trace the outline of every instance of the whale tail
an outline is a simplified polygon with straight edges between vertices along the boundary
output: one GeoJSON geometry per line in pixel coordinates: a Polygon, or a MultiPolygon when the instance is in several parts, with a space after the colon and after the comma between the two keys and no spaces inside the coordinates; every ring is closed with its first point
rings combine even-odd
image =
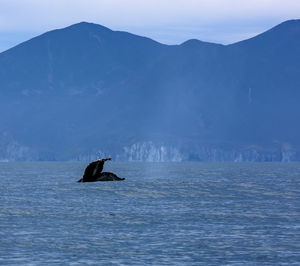
{"type": "Polygon", "coordinates": [[[92,179],[85,180],[82,178],[77,181],[78,182],[87,182],[104,181],[121,181],[125,180],[125,178],[121,178],[114,174],[115,173],[107,172],[102,172],[102,173],[98,175],[98,176],[91,180],[92,179]]]}
{"type": "Polygon", "coordinates": [[[121,178],[114,174],[110,172],[102,172],[96,179],[96,181],[121,181],[125,180],[125,178],[121,178]]]}

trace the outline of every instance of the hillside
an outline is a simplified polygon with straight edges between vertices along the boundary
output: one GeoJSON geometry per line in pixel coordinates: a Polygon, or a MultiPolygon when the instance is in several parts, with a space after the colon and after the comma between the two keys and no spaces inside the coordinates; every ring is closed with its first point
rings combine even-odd
{"type": "Polygon", "coordinates": [[[124,32],[114,31],[99,25],[83,22],[63,29],[51,31],[27,41],[0,54],[0,131],[3,136],[11,136],[0,142],[0,160],[89,160],[96,156],[109,155],[118,160],[178,161],[182,160],[221,161],[287,161],[300,159],[299,121],[300,109],[298,102],[300,98],[300,19],[285,22],[253,38],[226,46],[194,40],[190,40],[180,45],[164,45],[147,38],[124,32]],[[10,155],[8,140],[27,152],[14,156],[10,155]]]}

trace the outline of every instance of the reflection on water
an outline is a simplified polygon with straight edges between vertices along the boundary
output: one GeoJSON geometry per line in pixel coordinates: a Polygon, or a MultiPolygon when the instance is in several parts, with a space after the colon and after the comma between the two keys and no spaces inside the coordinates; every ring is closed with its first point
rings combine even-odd
{"type": "Polygon", "coordinates": [[[299,231],[300,227],[299,203],[300,187],[300,164],[276,164],[188,163],[108,163],[105,168],[127,179],[121,182],[75,183],[81,176],[86,165],[79,163],[0,163],[0,265],[25,264],[61,264],[80,265],[84,264],[133,265],[149,264],[162,265],[180,265],[249,264],[253,265],[296,264],[300,263],[299,231]]]}

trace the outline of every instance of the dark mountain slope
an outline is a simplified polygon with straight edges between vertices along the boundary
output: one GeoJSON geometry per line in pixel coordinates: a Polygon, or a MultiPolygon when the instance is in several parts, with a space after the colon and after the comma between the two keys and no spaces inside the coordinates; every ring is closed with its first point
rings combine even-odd
{"type": "Polygon", "coordinates": [[[245,139],[245,135],[253,133],[253,138],[246,138],[252,141],[259,141],[274,140],[299,142],[298,133],[300,129],[298,121],[300,117],[298,102],[300,98],[300,20],[294,20],[285,22],[260,35],[251,39],[228,46],[227,63],[227,69],[235,69],[236,81],[235,89],[237,92],[235,103],[236,102],[238,110],[241,115],[235,123],[239,135],[245,139]]]}
{"type": "Polygon", "coordinates": [[[26,87],[29,93],[37,93],[42,94],[50,91],[54,88],[55,94],[60,93],[72,95],[86,92],[89,94],[101,89],[102,87],[106,87],[107,82],[111,87],[122,81],[133,73],[145,67],[163,51],[164,46],[152,40],[123,32],[115,32],[99,25],[82,22],[61,30],[51,31],[19,45],[1,54],[0,64],[10,68],[1,68],[0,74],[1,82],[1,86],[5,89],[0,92],[12,93],[15,89],[18,94],[21,87],[26,87]],[[12,84],[13,77],[17,77],[17,81],[12,84]]]}
{"type": "MultiPolygon", "coordinates": [[[[37,37],[7,51],[0,55],[1,112],[8,114],[0,118],[4,129],[8,129],[22,142],[39,150],[45,149],[52,154],[52,147],[55,146],[55,151],[71,146],[78,141],[89,149],[100,138],[94,138],[116,119],[117,131],[122,124],[120,114],[126,112],[127,106],[119,106],[119,103],[124,101],[129,90],[128,79],[137,80],[140,73],[146,70],[164,50],[165,46],[149,39],[122,32],[115,32],[98,25],[87,23],[80,23],[64,29],[52,31],[37,37]]],[[[111,135],[110,129],[100,135],[101,140],[105,134],[111,135]]]]}
{"type": "MultiPolygon", "coordinates": [[[[295,151],[300,143],[298,136],[300,132],[299,120],[300,58],[300,21],[296,20],[283,23],[270,30],[251,39],[227,46],[190,40],[180,45],[169,46],[158,43],[150,39],[123,32],[113,31],[102,26],[89,23],[79,23],[64,29],[52,31],[32,39],[0,54],[0,131],[8,132],[20,143],[32,148],[41,159],[67,159],[101,150],[119,158],[128,159],[122,152],[135,144],[135,154],[162,153],[154,148],[137,144],[150,142],[179,150],[180,155],[171,158],[211,160],[212,152],[215,160],[231,160],[243,153],[242,149],[255,146],[258,151],[270,153],[269,159],[283,159],[272,153],[289,146],[295,151]],[[224,150],[230,150],[230,155],[224,155],[224,150]],[[208,153],[203,154],[203,149],[209,149],[208,153]]],[[[267,157],[254,157],[260,160],[267,157]]]]}

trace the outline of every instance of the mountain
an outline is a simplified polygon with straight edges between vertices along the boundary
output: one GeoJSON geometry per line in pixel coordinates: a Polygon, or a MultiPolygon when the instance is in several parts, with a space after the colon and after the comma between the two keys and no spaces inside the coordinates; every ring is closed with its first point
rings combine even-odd
{"type": "MultiPolygon", "coordinates": [[[[15,160],[33,159],[38,160],[56,160],[87,159],[99,156],[109,155],[119,160],[140,160],[163,161],[174,160],[277,161],[299,160],[300,156],[299,124],[300,108],[298,103],[300,96],[300,20],[291,20],[283,23],[253,38],[226,46],[197,40],[190,40],[178,45],[165,45],[152,40],[125,32],[114,31],[99,25],[83,22],[63,29],[51,31],[27,41],[0,54],[0,132],[27,152],[16,155],[15,160]]],[[[7,139],[3,145],[0,138],[0,160],[8,159],[7,139]]]]}

